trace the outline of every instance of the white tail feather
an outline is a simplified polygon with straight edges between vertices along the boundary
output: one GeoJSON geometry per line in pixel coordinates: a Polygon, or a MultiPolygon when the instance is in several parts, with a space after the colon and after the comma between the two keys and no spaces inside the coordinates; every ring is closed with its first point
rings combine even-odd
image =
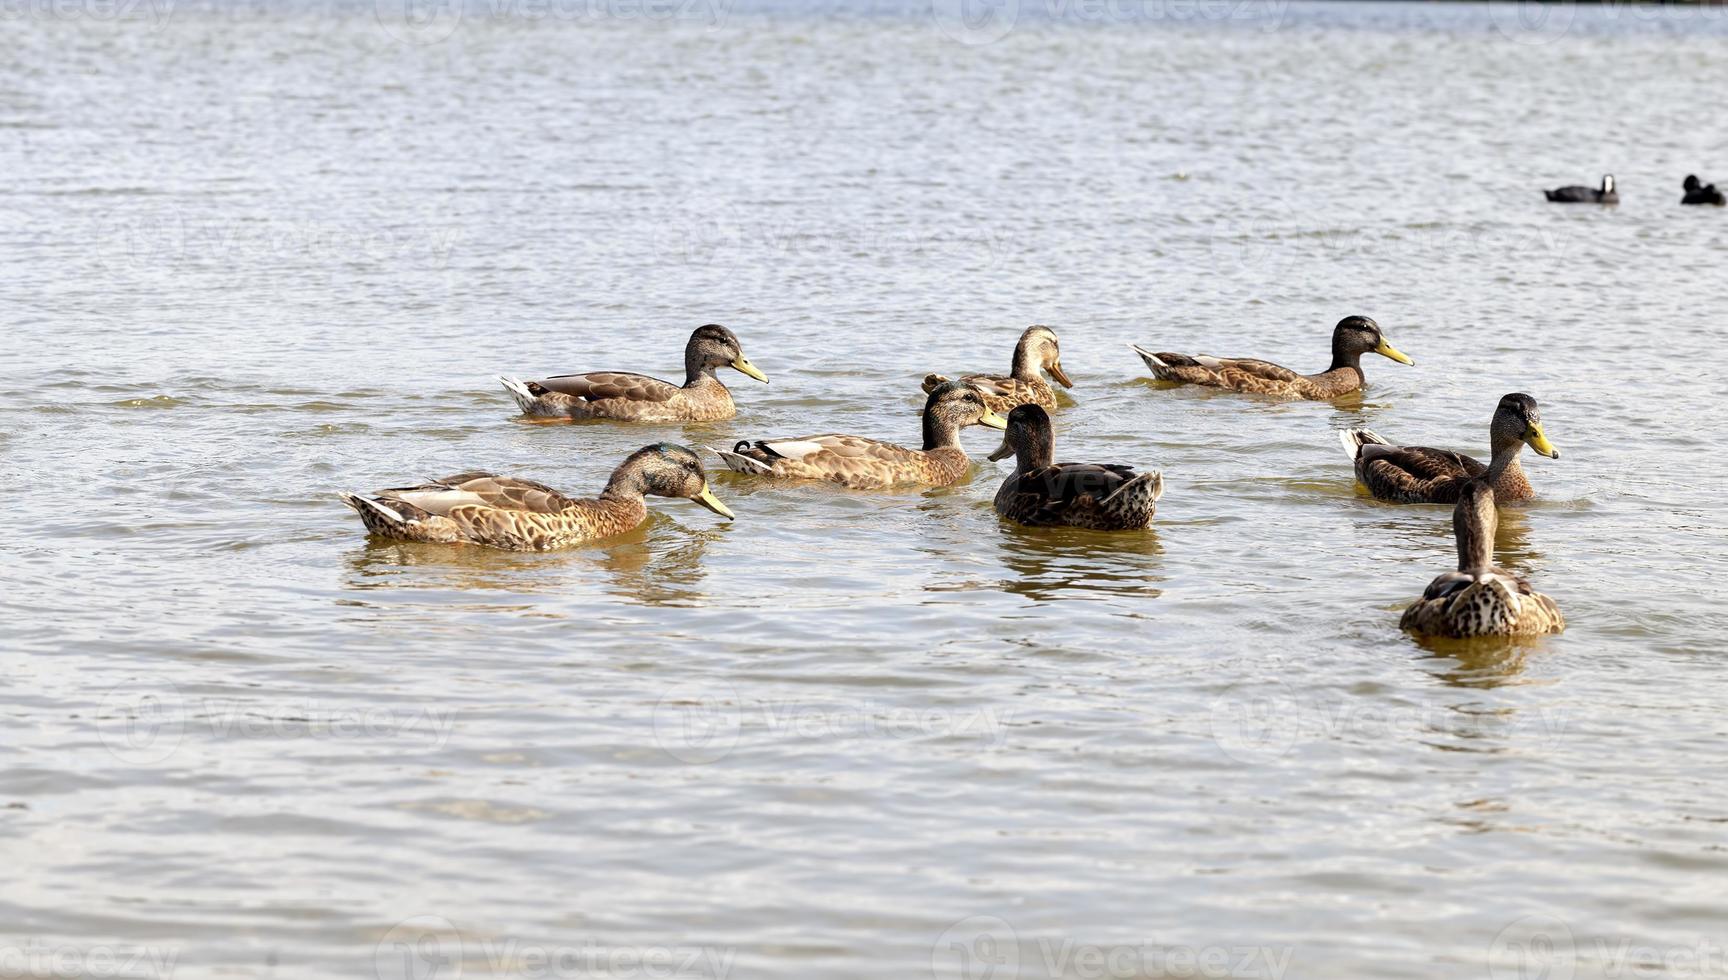
{"type": "Polygon", "coordinates": [[[499,376],[498,381],[507,389],[524,413],[529,412],[537,399],[520,380],[505,376],[499,376]]]}
{"type": "Polygon", "coordinates": [[[1388,441],[1369,430],[1363,429],[1346,429],[1339,433],[1340,442],[1348,457],[1353,461],[1357,459],[1362,446],[1372,444],[1389,445],[1388,441]]]}
{"type": "Polygon", "coordinates": [[[363,507],[372,509],[390,521],[397,524],[407,524],[411,523],[398,512],[384,505],[375,499],[351,493],[344,492],[339,494],[342,500],[357,511],[361,511],[363,507]]]}
{"type": "Polygon", "coordinates": [[[755,459],[733,452],[709,446],[703,447],[718,456],[725,464],[729,470],[736,472],[758,474],[767,474],[773,472],[771,467],[755,459]]]}
{"type": "Polygon", "coordinates": [[[1138,354],[1149,368],[1156,372],[1160,369],[1168,369],[1169,365],[1161,360],[1156,354],[1136,344],[1130,344],[1131,349],[1138,354]]]}

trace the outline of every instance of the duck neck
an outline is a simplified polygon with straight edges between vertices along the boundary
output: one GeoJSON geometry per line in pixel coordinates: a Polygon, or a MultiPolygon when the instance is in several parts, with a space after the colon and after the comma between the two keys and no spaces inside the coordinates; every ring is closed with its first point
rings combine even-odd
{"type": "Polygon", "coordinates": [[[702,352],[693,345],[686,352],[686,378],[684,388],[693,388],[706,383],[719,383],[716,373],[716,368],[707,362],[702,352]]]}
{"type": "Polygon", "coordinates": [[[1042,366],[1034,346],[1028,339],[1023,338],[1015,349],[1010,374],[1014,379],[1022,381],[1035,381],[1042,377],[1042,366]]]}
{"type": "Polygon", "coordinates": [[[645,506],[644,498],[647,488],[646,478],[638,467],[626,463],[617,468],[611,475],[607,485],[600,496],[603,501],[611,501],[623,503],[634,503],[645,506]]]}
{"type": "Polygon", "coordinates": [[[923,418],[923,450],[927,452],[938,449],[951,448],[959,448],[959,434],[960,426],[952,420],[940,417],[935,411],[925,411],[923,418]]]}
{"type": "Polygon", "coordinates": [[[1363,352],[1348,350],[1336,338],[1333,345],[1332,361],[1327,371],[1331,372],[1346,368],[1353,370],[1357,375],[1361,376],[1360,359],[1363,352]]]}
{"type": "Polygon", "coordinates": [[[1519,459],[1524,443],[1518,439],[1506,440],[1496,439],[1492,446],[1493,455],[1487,472],[1484,477],[1491,486],[1497,489],[1507,484],[1522,481],[1524,477],[1519,459]]]}
{"type": "Polygon", "coordinates": [[[1029,433],[1016,447],[1016,460],[1018,473],[1025,474],[1045,469],[1053,465],[1053,446],[1050,433],[1046,431],[1029,433]]]}
{"type": "Polygon", "coordinates": [[[1454,511],[1454,525],[1459,572],[1477,573],[1491,568],[1494,537],[1497,526],[1497,517],[1492,491],[1468,493],[1461,498],[1454,511]]]}

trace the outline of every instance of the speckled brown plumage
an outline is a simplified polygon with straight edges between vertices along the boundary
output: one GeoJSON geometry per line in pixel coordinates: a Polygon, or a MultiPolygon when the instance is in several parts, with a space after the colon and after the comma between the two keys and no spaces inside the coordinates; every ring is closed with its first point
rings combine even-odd
{"type": "Polygon", "coordinates": [[[1491,461],[1488,465],[1460,453],[1426,447],[1397,447],[1367,429],[1352,429],[1341,433],[1341,442],[1353,461],[1356,477],[1376,499],[1400,503],[1454,503],[1465,484],[1482,477],[1492,487],[1497,501],[1502,504],[1532,497],[1534,492],[1520,464],[1519,455],[1526,444],[1536,446],[1538,452],[1560,458],[1542,432],[1539,409],[1533,396],[1514,392],[1501,398],[1490,424],[1491,461]]]}
{"type": "Polygon", "coordinates": [[[740,441],[731,451],[714,450],[734,471],[779,479],[820,479],[856,490],[908,485],[945,486],[958,482],[970,471],[970,463],[959,441],[960,428],[975,424],[1003,425],[1003,421],[988,410],[980,393],[969,385],[951,381],[929,394],[923,415],[924,447],[916,450],[879,440],[854,435],[825,434],[786,439],[740,441]]]}
{"type": "Polygon", "coordinates": [[[575,499],[538,482],[480,472],[463,473],[412,487],[385,490],[369,495],[342,493],[342,499],[357,512],[368,531],[375,535],[403,541],[479,545],[517,551],[544,551],[620,534],[638,526],[648,516],[644,495],[687,497],[727,517],[732,516],[707,490],[705,474],[698,458],[689,449],[662,443],[640,449],[615,469],[604,491],[594,499],[575,499]]]}
{"type": "Polygon", "coordinates": [[[1053,463],[1053,434],[1050,418],[1041,406],[1026,405],[1015,408],[1009,415],[1003,446],[990,456],[997,460],[1011,453],[1016,457],[1016,469],[1000,486],[993,503],[999,515],[1030,526],[1066,526],[1102,530],[1126,530],[1150,528],[1163,487],[1161,473],[1136,474],[1132,466],[1121,464],[1053,463]]]}
{"type": "Polygon", "coordinates": [[[1073,387],[1060,363],[1060,347],[1053,330],[1046,326],[1034,325],[1023,332],[1014,352],[1009,375],[969,374],[953,379],[937,374],[926,375],[921,388],[927,394],[951,380],[959,380],[979,389],[991,411],[1004,415],[1021,404],[1035,404],[1052,411],[1057,407],[1055,388],[1043,377],[1046,369],[1065,387],[1073,387]]]}
{"type": "Polygon", "coordinates": [[[1333,336],[1333,364],[1325,371],[1307,376],[1270,362],[1248,358],[1227,358],[1154,351],[1135,345],[1131,345],[1158,380],[1274,396],[1320,400],[1336,398],[1360,389],[1366,381],[1359,361],[1363,353],[1376,353],[1404,363],[1413,363],[1388,343],[1378,325],[1368,317],[1350,316],[1336,324],[1333,336]]]}
{"type": "Polygon", "coordinates": [[[1482,636],[1535,635],[1559,632],[1565,628],[1565,621],[1552,598],[1534,591],[1526,581],[1492,563],[1492,552],[1497,519],[1494,490],[1483,480],[1471,480],[1462,487],[1454,511],[1454,530],[1458,556],[1458,569],[1433,579],[1422,598],[1407,608],[1400,621],[1401,627],[1421,634],[1459,638],[1482,636]]]}
{"type": "Polygon", "coordinates": [[[526,417],[583,419],[600,418],[646,422],[713,421],[733,418],[737,412],[731,393],[715,374],[717,368],[730,366],[758,380],[768,380],[744,356],[739,341],[731,331],[714,323],[696,329],[686,346],[686,380],[682,386],[638,374],[619,372],[599,372],[558,376],[532,381],[499,378],[526,417]]]}

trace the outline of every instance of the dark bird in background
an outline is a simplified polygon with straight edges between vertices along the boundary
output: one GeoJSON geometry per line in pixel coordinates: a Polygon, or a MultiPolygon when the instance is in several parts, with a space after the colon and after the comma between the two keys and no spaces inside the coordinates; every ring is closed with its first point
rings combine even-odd
{"type": "Polygon", "coordinates": [[[1684,205],[1708,205],[1723,206],[1728,203],[1728,197],[1713,184],[1703,185],[1697,176],[1688,174],[1683,183],[1684,195],[1681,202],[1684,205]]]}
{"type": "Polygon", "coordinates": [[[1613,175],[1604,175],[1599,189],[1578,185],[1571,185],[1544,191],[1548,201],[1564,203],[1586,203],[1617,204],[1619,200],[1613,175]]]}

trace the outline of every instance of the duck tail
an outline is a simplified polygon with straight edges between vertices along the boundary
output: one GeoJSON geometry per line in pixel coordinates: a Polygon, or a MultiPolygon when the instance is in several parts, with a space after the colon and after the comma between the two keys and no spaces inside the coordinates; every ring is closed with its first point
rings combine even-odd
{"type": "Polygon", "coordinates": [[[377,499],[347,492],[339,492],[340,499],[359,514],[363,522],[369,529],[385,531],[406,526],[412,522],[401,513],[387,506],[377,499]]]}
{"type": "Polygon", "coordinates": [[[1340,442],[1348,457],[1353,461],[1357,458],[1361,447],[1369,444],[1390,445],[1388,441],[1367,429],[1347,429],[1339,433],[1340,442]]]}
{"type": "Polygon", "coordinates": [[[930,393],[943,384],[948,382],[948,378],[941,375],[932,373],[925,376],[921,386],[923,392],[927,394],[930,393]]]}
{"type": "Polygon", "coordinates": [[[730,471],[763,475],[772,473],[772,466],[737,451],[747,444],[741,443],[732,451],[723,450],[710,446],[704,447],[721,459],[730,471]]]}
{"type": "Polygon", "coordinates": [[[1131,349],[1137,353],[1149,369],[1156,373],[1162,370],[1166,370],[1171,366],[1157,354],[1136,344],[1130,344],[1131,349]]]}
{"type": "Polygon", "coordinates": [[[525,383],[515,378],[500,375],[497,380],[504,386],[525,414],[532,413],[537,400],[536,396],[525,383]]]}

